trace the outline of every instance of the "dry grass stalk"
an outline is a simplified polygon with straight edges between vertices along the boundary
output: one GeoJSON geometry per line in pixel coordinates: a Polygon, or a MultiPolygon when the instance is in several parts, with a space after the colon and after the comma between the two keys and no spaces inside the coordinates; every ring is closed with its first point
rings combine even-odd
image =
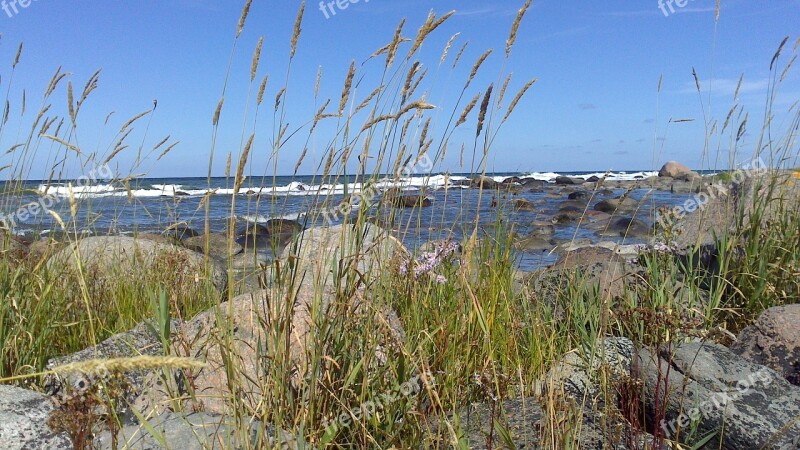
{"type": "Polygon", "coordinates": [[[478,100],[482,94],[479,92],[469,103],[464,110],[455,125],[457,127],[466,122],[467,118],[469,114],[476,105],[478,100]]]}
{"type": "Polygon", "coordinates": [[[237,29],[236,38],[238,38],[243,30],[247,17],[249,13],[252,2],[252,0],[247,0],[241,14],[237,29]]]}
{"type": "Polygon", "coordinates": [[[434,109],[436,106],[426,103],[423,99],[411,103],[402,108],[396,115],[399,118],[410,110],[414,110],[418,111],[434,109]]]}
{"type": "Polygon", "coordinates": [[[263,97],[266,89],[269,76],[265,75],[260,85],[257,97],[257,105],[259,105],[260,106],[263,101],[263,97]]]}
{"type": "Polygon", "coordinates": [[[322,71],[322,67],[321,64],[318,68],[315,85],[315,97],[318,97],[319,93],[320,84],[321,84],[322,71]]]}
{"type": "Polygon", "coordinates": [[[182,369],[187,370],[200,369],[206,366],[200,361],[191,358],[160,356],[139,356],[130,358],[99,359],[72,363],[56,367],[49,371],[49,373],[59,374],[74,373],[80,373],[90,375],[101,375],[109,373],[123,373],[137,370],[156,369],[182,369]]]}
{"type": "Polygon", "coordinates": [[[176,142],[167,147],[158,157],[156,160],[160,160],[165,156],[180,143],[180,141],[176,141],[176,142]]]}
{"type": "Polygon", "coordinates": [[[355,61],[351,61],[351,64],[348,71],[342,93],[341,94],[340,102],[338,111],[339,115],[342,115],[349,99],[353,81],[355,73],[355,61]]]}
{"type": "Polygon", "coordinates": [[[114,149],[111,154],[107,157],[103,163],[103,165],[107,164],[118,154],[127,147],[122,145],[125,139],[129,136],[133,129],[129,129],[126,133],[123,134],[116,144],[114,149]]]}
{"type": "Polygon", "coordinates": [[[76,146],[56,136],[52,135],[42,135],[41,137],[52,140],[53,141],[66,147],[69,149],[74,151],[79,154],[82,154],[81,150],[76,146]]]}
{"type": "Polygon", "coordinates": [[[512,101],[501,123],[504,123],[510,116],[516,107],[519,102],[532,85],[538,80],[533,78],[532,80],[528,81],[518,93],[512,101]]]}
{"type": "Polygon", "coordinates": [[[236,174],[234,180],[234,194],[238,194],[244,179],[243,175],[249,156],[253,143],[255,135],[252,133],[246,144],[243,151],[238,164],[236,174]]]}
{"type": "Polygon", "coordinates": [[[152,110],[148,110],[138,114],[127,121],[121,128],[119,133],[124,133],[127,129],[130,126],[135,122],[152,112],[152,110]]]}
{"type": "Polygon", "coordinates": [[[219,122],[219,116],[221,112],[222,114],[222,106],[225,102],[225,97],[222,97],[217,104],[217,108],[214,112],[214,117],[211,121],[211,123],[215,126],[220,123],[219,122]]]}
{"type": "Polygon", "coordinates": [[[509,57],[513,46],[516,41],[517,35],[521,22],[532,3],[532,0],[527,0],[523,7],[519,10],[511,28],[510,35],[506,43],[506,57],[509,57]]]}
{"type": "Polygon", "coordinates": [[[14,61],[12,65],[12,69],[15,69],[18,64],[20,61],[21,54],[23,49],[23,43],[21,42],[18,47],[18,49],[15,56],[14,61]]]}
{"type": "Polygon", "coordinates": [[[484,126],[485,121],[493,88],[493,84],[489,86],[489,87],[484,95],[479,112],[477,129],[476,133],[476,137],[480,135],[484,126]]]}
{"type": "Polygon", "coordinates": [[[455,13],[455,11],[451,11],[445,14],[438,19],[436,19],[435,14],[431,11],[428,16],[425,23],[420,28],[412,46],[405,59],[410,59],[413,54],[418,50],[428,36],[455,13]]]}
{"type": "Polygon", "coordinates": [[[225,175],[225,179],[230,178],[231,173],[232,157],[232,153],[228,152],[226,163],[225,175]]]}
{"type": "Polygon", "coordinates": [[[502,87],[498,97],[497,100],[497,109],[501,109],[503,100],[507,89],[512,78],[513,77],[513,73],[509,73],[502,87]]]}
{"type": "Polygon", "coordinates": [[[409,96],[407,94],[410,89],[413,78],[420,66],[419,61],[415,61],[412,65],[408,72],[402,89],[401,94],[404,100],[409,96]]]}
{"type": "Polygon", "coordinates": [[[304,13],[305,5],[305,0],[301,4],[295,23],[292,36],[291,43],[290,59],[293,58],[296,52],[297,46],[302,29],[302,22],[304,13]]]}
{"type": "Polygon", "coordinates": [[[488,49],[485,53],[481,55],[473,66],[467,81],[465,85],[464,89],[468,88],[480,68],[493,51],[492,49],[488,49]]]}
{"type": "Polygon", "coordinates": [[[74,127],[76,124],[76,114],[74,106],[73,87],[71,81],[68,84],[67,96],[68,104],[68,110],[71,121],[74,127]]]}
{"type": "Polygon", "coordinates": [[[258,42],[254,52],[253,59],[251,65],[251,74],[250,79],[251,83],[254,81],[257,71],[261,55],[262,48],[264,40],[264,36],[261,36],[258,42]]]}
{"type": "Polygon", "coordinates": [[[297,173],[302,164],[303,161],[306,155],[307,155],[308,149],[309,148],[305,147],[300,156],[298,160],[294,169],[294,175],[297,175],[297,173]]]}
{"type": "Polygon", "coordinates": [[[463,55],[469,43],[469,41],[468,41],[463,44],[462,45],[458,53],[457,54],[452,67],[455,68],[463,55]]]}
{"type": "Polygon", "coordinates": [[[431,121],[431,118],[428,118],[425,123],[423,127],[422,133],[420,134],[419,145],[418,149],[422,149],[427,138],[431,121]]]}
{"type": "Polygon", "coordinates": [[[426,67],[419,75],[407,92],[407,96],[412,96],[417,89],[422,80],[424,79],[427,73],[428,69],[426,67]]]}
{"type": "Polygon", "coordinates": [[[61,66],[56,71],[51,79],[45,92],[45,98],[52,94],[57,87],[61,80],[68,75],[65,73],[61,73],[61,66]]]}
{"type": "Polygon", "coordinates": [[[156,151],[170,139],[171,135],[169,135],[166,137],[161,141],[153,147],[153,151],[156,151]]]}
{"type": "Polygon", "coordinates": [[[274,110],[276,111],[280,108],[281,100],[286,91],[286,87],[283,87],[276,95],[275,99],[275,103],[274,110]]]}
{"type": "Polygon", "coordinates": [[[395,31],[394,36],[391,42],[385,47],[387,54],[386,62],[385,66],[388,67],[392,65],[395,59],[396,55],[399,45],[402,41],[402,30],[404,26],[405,22],[405,18],[400,21],[398,26],[395,31]]]}
{"type": "Polygon", "coordinates": [[[443,51],[442,55],[440,59],[440,65],[442,65],[446,59],[451,48],[455,40],[460,34],[460,31],[459,33],[455,33],[448,41],[443,51]]]}
{"type": "Polygon", "coordinates": [[[382,86],[379,86],[368,95],[365,99],[356,109],[354,113],[355,114],[356,114],[367,106],[372,100],[375,96],[383,90],[384,86],[385,85],[380,85],[382,86]]]}

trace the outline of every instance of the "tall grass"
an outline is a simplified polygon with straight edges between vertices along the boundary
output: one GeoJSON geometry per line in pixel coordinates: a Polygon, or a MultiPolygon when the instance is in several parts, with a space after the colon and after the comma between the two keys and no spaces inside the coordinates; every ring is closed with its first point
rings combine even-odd
{"type": "MultiPolygon", "coordinates": [[[[287,198],[275,195],[278,159],[299,148],[294,176],[309,152],[322,153],[314,178],[316,184],[349,184],[345,200],[370,192],[388,177],[397,183],[409,169],[433,173],[448,152],[460,149],[465,171],[485,176],[493,140],[536,80],[526,81],[511,98],[512,78],[505,73],[529,0],[513,21],[496,83],[476,89],[473,84],[498,58],[490,49],[466,64],[466,43],[455,54],[456,35],[447,42],[437,66],[425,63],[419,51],[453,14],[430,14],[416,32],[408,32],[402,21],[386,43],[362,65],[353,63],[343,72],[340,98],[320,98],[321,70],[314,91],[314,110],[304,125],[289,124],[286,109],[298,88],[290,84],[295,54],[303,51],[303,6],[294,23],[285,78],[261,74],[261,39],[254,43],[239,151],[226,156],[228,185],[234,187],[227,230],[212,230],[211,194],[203,199],[193,220],[202,219],[208,243],[212,232],[224,232],[228,241],[228,289],[222,291],[186,278],[179,255],[167,250],[149,274],[115,274],[111,283],[96,283],[98,274],[78,264],[77,271],[45,262],[59,247],[73,245],[92,224],[90,200],[72,192],[57,216],[65,242],[37,257],[17,258],[8,253],[0,264],[0,379],[41,372],[50,358],[80,350],[152,318],[167,342],[169,318],[187,320],[210,308],[219,325],[210,342],[220,350],[228,391],[210,399],[190,389],[186,397],[172,399],[172,407],[190,409],[214,402],[234,418],[242,437],[256,419],[314,448],[466,448],[462,409],[473,402],[485,403],[502,416],[502,401],[514,398],[536,399],[546,414],[536,443],[548,448],[579,448],[581,420],[587,406],[611,418],[627,420],[635,430],[653,429],[641,419],[634,387],[600,376],[602,391],[634,390],[628,405],[578,405],[568,399],[559,385],[542,392],[539,381],[557,361],[575,349],[594,349],[606,336],[626,336],[640,346],[654,348],[689,337],[728,337],[768,307],[798,300],[798,196],[781,172],[756,179],[756,194],[734,211],[737,227],[730,235],[718,236],[719,271],[699,278],[691,258],[683,266],[675,258],[653,251],[640,256],[640,270],[627,276],[620,292],[613,296],[580,268],[522,276],[517,270],[512,235],[500,210],[492,235],[480,235],[473,205],[463,204],[463,234],[434,214],[429,224],[417,210],[404,216],[377,195],[359,209],[342,212],[343,229],[338,247],[326,258],[303,262],[303,241],[273,242],[273,251],[298,257],[260,264],[250,242],[245,242],[245,258],[251,258],[268,304],[251,317],[257,339],[255,379],[248,379],[239,358],[249,351],[237,343],[234,302],[244,275],[234,269],[233,241],[237,236],[236,212],[284,216],[287,198]],[[373,223],[381,223],[401,237],[423,227],[440,226],[463,238],[461,254],[445,261],[435,276],[413,276],[402,270],[404,255],[382,259],[365,269],[361,264],[376,250],[363,237],[373,223]],[[442,112],[431,102],[443,79],[461,75],[465,78],[452,111],[442,112]],[[293,343],[302,330],[293,320],[299,289],[312,285],[307,307],[311,319],[300,352],[293,343]],[[383,311],[392,308],[402,322],[405,339],[390,335],[383,311]],[[270,143],[264,172],[250,163],[265,141],[270,143]],[[358,411],[365,404],[382,404],[380,412],[365,416],[358,411]],[[419,393],[390,396],[412,380],[419,393]],[[457,141],[458,127],[474,127],[467,142],[457,141]],[[379,73],[374,86],[362,86],[367,70],[379,73]],[[260,194],[244,196],[244,189],[255,189],[260,194]],[[261,131],[266,115],[268,134],[261,131]]],[[[46,155],[52,183],[62,181],[69,165],[85,168],[120,157],[135,134],[140,140],[132,171],[110,182],[135,190],[138,170],[145,161],[166,156],[176,145],[170,137],[150,139],[147,129],[158,105],[124,122],[105,149],[91,152],[81,147],[77,135],[81,107],[95,90],[99,73],[89,79],[77,100],[69,75],[58,68],[27,133],[11,146],[3,209],[12,210],[35,160],[46,155]],[[51,106],[55,94],[66,94],[66,108],[51,106]]],[[[238,55],[252,2],[247,1],[236,29],[228,72],[210,126],[208,189],[214,188],[211,180],[226,99],[236,87],[227,82],[238,55]]],[[[340,211],[341,198],[320,191],[309,197],[305,228],[325,226],[325,212],[340,211]]],[[[783,141],[773,143],[781,165],[796,158],[796,116],[783,141]]],[[[498,420],[482,445],[509,447],[509,433],[498,420]]],[[[735,135],[734,154],[747,120],[735,115],[735,122],[720,129],[735,135]]],[[[278,447],[264,436],[257,442],[244,442],[246,448],[278,447]]],[[[8,120],[0,128],[0,142],[8,140],[8,120]]],[[[180,358],[183,346],[175,345],[165,350],[180,358]]],[[[6,117],[13,96],[6,94],[6,117]]],[[[35,377],[27,384],[38,389],[35,377]]]]}

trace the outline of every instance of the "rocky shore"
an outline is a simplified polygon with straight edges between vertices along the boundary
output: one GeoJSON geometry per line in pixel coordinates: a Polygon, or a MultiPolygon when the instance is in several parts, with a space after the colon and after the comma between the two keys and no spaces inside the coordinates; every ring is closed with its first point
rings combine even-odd
{"type": "MultiPolygon", "coordinates": [[[[298,437],[253,420],[247,424],[237,423],[230,409],[233,399],[243,409],[257,410],[263,402],[264,355],[277,355],[279,344],[288,349],[288,359],[281,362],[294,389],[309,384],[317,369],[307,366],[308,354],[315,351],[319,313],[343,322],[371,320],[381,324],[364,352],[381,362],[400,357],[406,338],[401,316],[384,305],[374,306],[374,280],[388,273],[433,274],[439,258],[461,258],[461,247],[433,242],[412,253],[395,230],[368,223],[360,227],[341,225],[319,227],[277,218],[263,224],[248,224],[232,234],[202,234],[184,226],[171,226],[162,233],[131,236],[90,236],[67,242],[49,238],[32,243],[3,232],[0,251],[12,266],[26,264],[80,275],[90,283],[112,288],[123,278],[149,279],[155,273],[182,289],[212,290],[220,298],[219,304],[195,316],[171,320],[166,337],[158,334],[159,324],[148,321],[82,351],[53,358],[47,368],[95,360],[168,355],[193,358],[206,364],[200,372],[141,369],[113,375],[121,427],[96,424],[85,432],[93,434],[91,448],[163,449],[164,439],[171,449],[238,448],[248,445],[302,448],[298,437]],[[278,299],[287,299],[293,332],[280,342],[267,325],[278,299]],[[341,278],[358,277],[344,295],[340,288],[341,278]],[[291,267],[292,279],[282,278],[282,267],[291,267]]],[[[767,309],[757,320],[732,339],[682,334],[661,345],[644,345],[628,336],[609,336],[590,347],[576,348],[562,359],[536,384],[536,395],[465,406],[457,415],[469,448],[500,448],[490,443],[500,425],[516,448],[539,448],[549,414],[542,409],[541,397],[556,396],[582,408],[580,448],[679,448],[667,440],[705,439],[701,449],[800,449],[800,303],[767,309]],[[602,390],[599,380],[614,380],[614,386],[637,386],[637,398],[630,399],[630,392],[602,390]],[[632,402],[642,406],[632,413],[632,402]]],[[[482,188],[496,199],[496,207],[535,211],[543,204],[525,199],[522,193],[541,192],[561,200],[557,211],[547,213],[512,238],[518,251],[554,252],[556,262],[535,272],[516,274],[515,291],[530,301],[547,301],[565,315],[569,305],[559,305],[558,289],[566,279],[591,302],[608,306],[639,290],[648,289],[644,255],[658,254],[673,261],[702,260],[693,270],[714,270],[715,238],[736,226],[734,213],[760,193],[751,181],[731,182],[718,175],[703,177],[672,161],[663,167],[657,177],[626,182],[564,178],[549,184],[514,177],[501,182],[479,177],[468,182],[472,189],[482,188]],[[722,183],[730,191],[679,217],[646,199],[635,199],[627,193],[640,189],[698,195],[722,183]],[[598,239],[583,243],[557,237],[565,225],[591,230],[598,239]],[[667,214],[670,220],[654,220],[653,213],[667,214]]],[[[81,372],[46,376],[37,391],[0,384],[0,449],[76,448],[70,432],[53,430],[54,420],[78,398],[112,382],[110,378],[81,372]]],[[[671,288],[684,309],[678,312],[685,324],[698,320],[708,292],[691,289],[681,282],[671,288]]],[[[390,192],[383,195],[391,209],[437,207],[424,193],[390,192]]],[[[431,443],[447,437],[439,425],[444,417],[432,417],[431,443]]],[[[797,195],[797,185],[786,182],[787,195],[797,195]]],[[[680,280],[698,275],[684,272],[680,280]]]]}

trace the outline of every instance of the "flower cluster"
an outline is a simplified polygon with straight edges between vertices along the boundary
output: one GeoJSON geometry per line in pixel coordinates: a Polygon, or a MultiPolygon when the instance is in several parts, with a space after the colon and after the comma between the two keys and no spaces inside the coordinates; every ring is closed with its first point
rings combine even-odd
{"type": "Polygon", "coordinates": [[[444,262],[449,260],[452,256],[461,252],[461,244],[450,239],[432,243],[432,250],[420,254],[414,261],[406,260],[401,266],[400,273],[405,276],[412,270],[415,280],[425,275],[431,276],[437,284],[443,284],[447,282],[447,278],[442,275],[435,272],[444,262]]]}

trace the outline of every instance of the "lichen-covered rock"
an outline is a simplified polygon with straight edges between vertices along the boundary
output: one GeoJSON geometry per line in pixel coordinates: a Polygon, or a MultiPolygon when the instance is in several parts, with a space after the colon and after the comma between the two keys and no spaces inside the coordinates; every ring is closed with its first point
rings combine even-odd
{"type": "MultiPolygon", "coordinates": [[[[72,354],[52,359],[47,364],[48,369],[67,364],[98,359],[127,358],[141,356],[161,356],[165,354],[161,339],[157,336],[156,326],[147,322],[143,322],[129,331],[115,335],[96,345],[72,354]]],[[[112,374],[101,374],[89,376],[79,373],[72,373],[65,375],[50,375],[44,378],[44,384],[47,394],[60,403],[70,396],[79,395],[92,390],[99,383],[106,383],[112,374]]],[[[133,418],[126,406],[140,395],[145,377],[153,371],[136,370],[123,374],[125,390],[122,394],[126,401],[120,403],[118,412],[124,415],[127,420],[133,418]]],[[[171,324],[172,333],[178,328],[179,322],[175,319],[171,324]]]]}
{"type": "Polygon", "coordinates": [[[668,437],[692,444],[712,433],[716,433],[704,448],[715,449],[742,450],[769,448],[780,449],[795,449],[800,441],[800,388],[792,385],[771,369],[747,361],[718,344],[692,342],[674,347],[670,353],[664,350],[655,355],[645,349],[640,350],[637,367],[644,384],[648,414],[668,437]],[[690,436],[690,429],[697,430],[690,436]]]}
{"type": "Polygon", "coordinates": [[[631,373],[631,365],[636,355],[636,350],[632,341],[626,338],[606,338],[593,349],[585,348],[569,353],[550,370],[540,386],[542,390],[561,389],[580,403],[587,402],[591,404],[597,401],[604,403],[605,399],[600,398],[602,394],[598,377],[602,376],[600,370],[606,371],[606,381],[629,377],[631,373]]]}
{"type": "Polygon", "coordinates": [[[747,360],[754,363],[766,366],[774,370],[796,386],[800,386],[800,304],[770,308],[763,313],[754,324],[744,329],[740,334],[737,341],[731,346],[731,350],[747,360]]]}
{"type": "Polygon", "coordinates": [[[0,385],[0,448],[4,450],[25,450],[30,449],[69,450],[73,449],[73,445],[66,433],[54,433],[47,424],[50,413],[54,410],[54,406],[46,396],[35,392],[7,385],[0,385]]]}

